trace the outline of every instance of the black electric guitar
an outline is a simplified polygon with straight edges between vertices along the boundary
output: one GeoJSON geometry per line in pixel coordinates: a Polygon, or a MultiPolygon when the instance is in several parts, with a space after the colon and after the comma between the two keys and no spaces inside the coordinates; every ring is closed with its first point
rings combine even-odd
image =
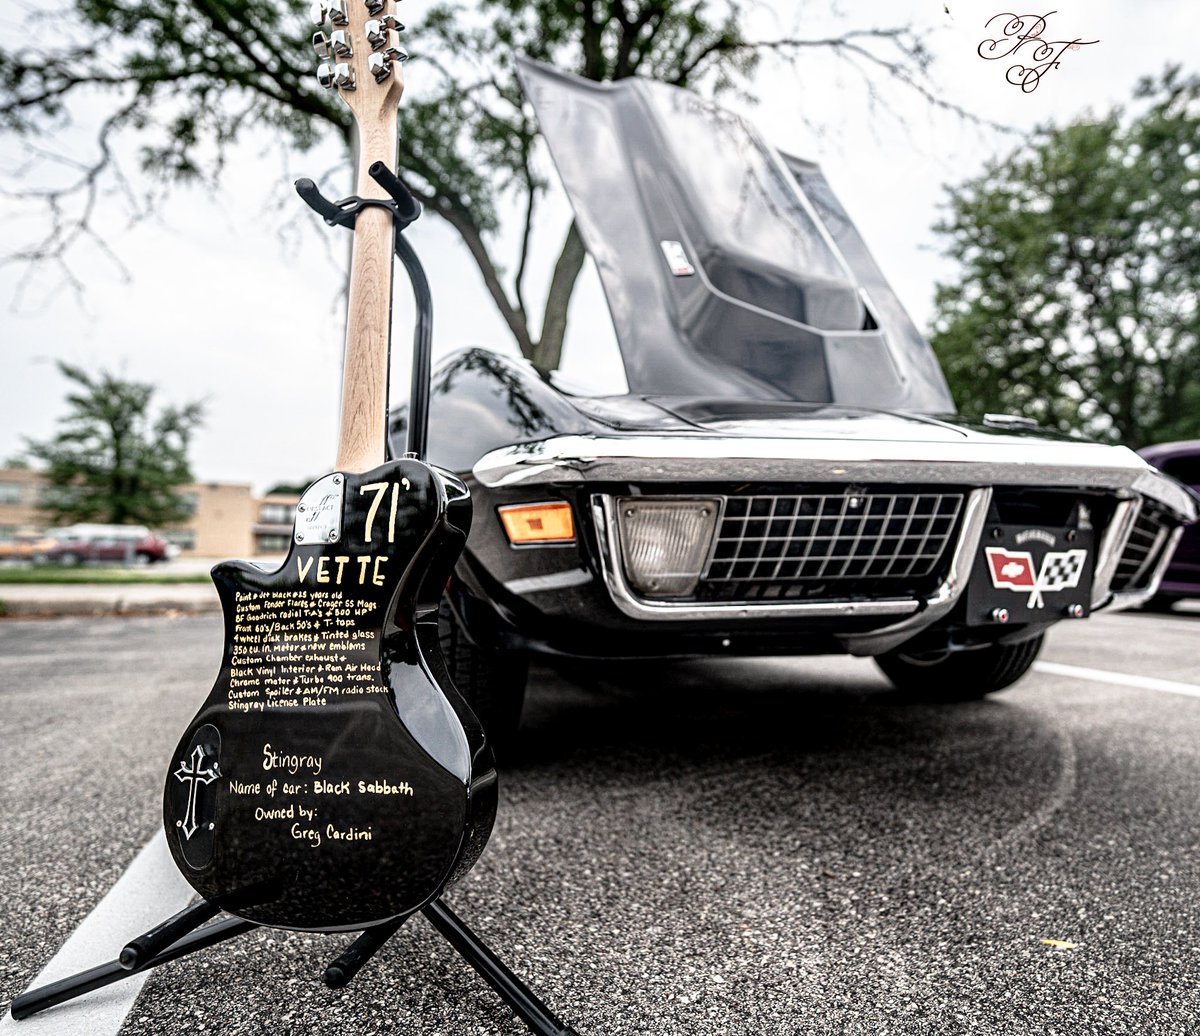
{"type": "Polygon", "coordinates": [[[289,557],[275,572],[246,562],[224,562],[212,571],[224,612],[225,646],[217,682],[173,753],[163,795],[166,839],[176,864],[203,898],[126,943],[116,960],[28,990],[11,1001],[12,1018],[24,1018],[106,985],[200,951],[261,926],[359,934],[323,972],[328,987],[343,988],[414,912],[420,912],[537,1036],[576,1036],[441,900],[441,893],[474,864],[490,836],[497,803],[496,770],[480,724],[451,684],[439,646],[438,605],[469,528],[472,502],[462,481],[423,462],[428,414],[432,304],[420,262],[401,232],[421,211],[393,172],[397,152],[396,109],[403,87],[392,0],[317,0],[313,13],[334,28],[315,35],[321,85],[338,90],[353,112],[359,138],[358,196],[331,203],[308,179],[296,182],[299,195],[329,223],[354,228],[337,470],[310,485],[299,502],[289,557]],[[387,461],[386,438],[393,256],[400,256],[412,282],[417,312],[407,450],[402,460],[387,461]]]}
{"type": "MultiPolygon", "coordinates": [[[[471,504],[463,482],[412,457],[385,461],[394,223],[387,208],[368,206],[357,212],[343,375],[338,470],[313,483],[299,503],[290,554],[274,573],[247,562],[225,562],[212,570],[226,621],[224,656],[213,690],[179,742],[165,783],[164,818],[169,847],[184,876],[207,901],[247,921],[284,928],[320,931],[355,930],[403,918],[426,905],[477,859],[490,833],[496,806],[496,774],[481,727],[449,681],[438,643],[437,606],[470,524],[471,504]]],[[[396,109],[404,87],[391,0],[318,2],[317,14],[333,26],[313,39],[325,59],[318,79],[339,92],[353,113],[359,138],[359,196],[387,200],[378,171],[394,168],[397,148],[396,109]]],[[[428,356],[414,364],[414,378],[428,378],[428,356]]]]}

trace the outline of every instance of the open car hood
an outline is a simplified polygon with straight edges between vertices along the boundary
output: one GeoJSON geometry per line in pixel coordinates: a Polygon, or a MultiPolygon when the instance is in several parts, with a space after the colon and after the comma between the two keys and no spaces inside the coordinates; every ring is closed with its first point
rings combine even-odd
{"type": "Polygon", "coordinates": [[[765,144],[743,119],[685,90],[638,78],[601,85],[522,58],[519,73],[574,209],[582,240],[596,263],[613,319],[631,394],[795,400],[946,414],[955,408],[936,358],[897,299],[816,164],[786,156],[765,144]]]}

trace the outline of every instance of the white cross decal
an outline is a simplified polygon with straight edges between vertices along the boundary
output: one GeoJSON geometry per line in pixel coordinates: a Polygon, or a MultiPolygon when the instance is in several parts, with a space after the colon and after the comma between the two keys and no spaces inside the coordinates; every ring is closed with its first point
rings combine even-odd
{"type": "Polygon", "coordinates": [[[215,763],[205,769],[201,768],[204,758],[204,750],[198,745],[194,748],[190,761],[190,770],[188,760],[183,761],[174,775],[178,780],[190,784],[187,813],[184,821],[176,820],[176,826],[181,829],[185,839],[190,839],[197,829],[196,812],[198,789],[201,784],[207,785],[221,776],[218,768],[215,763]]]}

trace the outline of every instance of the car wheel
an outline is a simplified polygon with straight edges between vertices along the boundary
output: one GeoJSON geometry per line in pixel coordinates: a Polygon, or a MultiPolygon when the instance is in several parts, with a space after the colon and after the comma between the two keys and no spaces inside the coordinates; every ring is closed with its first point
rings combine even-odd
{"type": "Polygon", "coordinates": [[[442,652],[455,686],[479,719],[494,750],[500,755],[513,743],[520,721],[528,673],[528,657],[524,652],[495,650],[483,647],[473,641],[456,611],[444,596],[439,611],[439,629],[442,652]]]}
{"type": "Polygon", "coordinates": [[[978,699],[1012,685],[1026,673],[1037,657],[1043,644],[1044,633],[1014,644],[995,644],[976,649],[924,654],[910,654],[900,649],[875,657],[877,665],[900,692],[911,699],[932,702],[958,702],[978,699]]]}
{"type": "Polygon", "coordinates": [[[79,564],[82,560],[80,556],[74,553],[68,552],[59,555],[57,559],[60,564],[66,566],[74,566],[79,564]]]}

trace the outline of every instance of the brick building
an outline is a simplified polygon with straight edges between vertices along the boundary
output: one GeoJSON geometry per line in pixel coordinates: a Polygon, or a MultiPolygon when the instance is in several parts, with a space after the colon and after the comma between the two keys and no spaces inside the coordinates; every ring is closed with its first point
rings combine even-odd
{"type": "MultiPolygon", "coordinates": [[[[292,527],[294,509],[299,497],[294,494],[271,494],[257,498],[248,484],[196,483],[181,488],[191,513],[190,519],[178,526],[153,530],[180,547],[183,554],[201,557],[246,557],[258,554],[276,554],[286,551],[292,527]]],[[[41,507],[46,480],[42,473],[32,469],[0,468],[0,542],[10,541],[17,535],[45,530],[52,526],[52,519],[41,507]]]]}

